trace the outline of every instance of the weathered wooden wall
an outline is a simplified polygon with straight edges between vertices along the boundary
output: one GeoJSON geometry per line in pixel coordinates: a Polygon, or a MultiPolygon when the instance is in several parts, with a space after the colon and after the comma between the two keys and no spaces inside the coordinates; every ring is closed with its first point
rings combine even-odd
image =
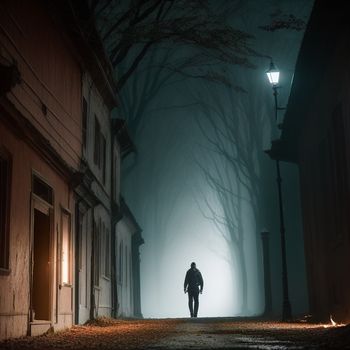
{"type": "Polygon", "coordinates": [[[50,301],[51,325],[56,329],[71,326],[73,321],[73,285],[61,285],[60,254],[59,247],[61,228],[61,213],[63,209],[71,212],[71,233],[73,238],[74,216],[74,198],[68,175],[70,169],[78,169],[80,163],[82,146],[81,127],[81,70],[70,45],[64,36],[62,28],[57,27],[39,1],[6,0],[1,2],[0,27],[1,61],[10,64],[16,60],[22,81],[2,98],[0,105],[0,147],[4,147],[11,154],[13,163],[12,176],[10,219],[10,273],[0,275],[0,338],[25,335],[31,328],[29,324],[31,264],[33,214],[32,195],[32,175],[37,172],[52,188],[54,193],[53,220],[50,235],[50,301]]]}
{"type": "Polygon", "coordinates": [[[11,63],[13,59],[18,63],[18,67],[21,74],[22,82],[7,96],[16,107],[47,139],[65,161],[74,168],[78,167],[81,154],[81,69],[64,34],[63,29],[57,28],[38,1],[30,0],[24,2],[19,0],[4,0],[2,4],[2,10],[0,14],[0,31],[2,55],[8,58],[11,63]]]}

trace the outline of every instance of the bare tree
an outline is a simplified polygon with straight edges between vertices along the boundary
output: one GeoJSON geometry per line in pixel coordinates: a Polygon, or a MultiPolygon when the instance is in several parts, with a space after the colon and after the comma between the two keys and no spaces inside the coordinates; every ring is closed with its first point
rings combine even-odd
{"type": "Polygon", "coordinates": [[[221,84],[232,85],[222,69],[224,65],[238,65],[244,67],[254,67],[250,57],[258,55],[251,47],[253,36],[229,25],[228,13],[232,14],[234,8],[238,9],[243,1],[235,0],[226,5],[222,3],[218,6],[207,0],[90,0],[91,18],[96,24],[117,74],[117,81],[121,104],[121,115],[127,119],[128,125],[134,136],[141,134],[147,119],[148,109],[162,90],[182,80],[193,79],[201,79],[221,84]]]}
{"type": "Polygon", "coordinates": [[[198,203],[205,203],[200,205],[203,215],[213,222],[231,247],[233,257],[239,261],[241,276],[242,313],[247,312],[247,291],[248,287],[246,263],[247,257],[245,253],[244,244],[246,237],[246,230],[244,222],[244,207],[248,206],[252,209],[257,232],[261,229],[266,221],[264,210],[266,203],[265,191],[267,187],[266,174],[266,160],[262,151],[264,134],[264,128],[271,126],[265,114],[261,112],[261,101],[251,93],[238,93],[225,87],[217,87],[215,91],[212,86],[208,85],[203,95],[196,95],[202,110],[197,122],[204,137],[205,150],[200,149],[197,159],[198,165],[202,172],[206,183],[215,194],[219,205],[204,197],[198,199],[198,203]]]}
{"type": "Polygon", "coordinates": [[[152,48],[164,44],[181,45],[192,50],[197,50],[196,54],[201,56],[201,60],[209,65],[219,62],[251,66],[248,57],[255,52],[249,46],[250,35],[232,27],[226,24],[223,8],[220,12],[214,11],[208,0],[151,0],[117,1],[103,0],[91,5],[97,17],[102,38],[105,42],[113,64],[120,72],[118,84],[120,90],[152,48]]]}

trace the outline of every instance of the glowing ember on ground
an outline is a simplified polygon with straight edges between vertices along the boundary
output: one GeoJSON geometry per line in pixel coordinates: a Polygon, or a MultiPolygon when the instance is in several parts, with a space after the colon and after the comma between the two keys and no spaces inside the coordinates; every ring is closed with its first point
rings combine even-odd
{"type": "Polygon", "coordinates": [[[333,320],[332,315],[330,315],[330,324],[324,325],[322,326],[325,328],[338,327],[342,327],[346,326],[346,324],[338,323],[333,320]]]}

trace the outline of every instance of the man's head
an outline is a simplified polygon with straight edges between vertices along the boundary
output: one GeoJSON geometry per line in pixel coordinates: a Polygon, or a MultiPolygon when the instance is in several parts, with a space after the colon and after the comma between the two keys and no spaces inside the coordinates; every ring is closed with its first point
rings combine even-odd
{"type": "Polygon", "coordinates": [[[191,263],[191,268],[194,269],[196,268],[196,263],[194,262],[191,263]]]}

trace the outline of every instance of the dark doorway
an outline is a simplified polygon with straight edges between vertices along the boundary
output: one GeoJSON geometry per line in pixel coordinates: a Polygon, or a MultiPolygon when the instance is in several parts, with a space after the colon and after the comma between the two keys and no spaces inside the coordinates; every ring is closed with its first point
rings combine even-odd
{"type": "Polygon", "coordinates": [[[46,214],[35,208],[34,211],[34,223],[33,230],[34,236],[33,259],[33,274],[32,297],[32,302],[33,320],[50,320],[50,217],[49,213],[46,214]]]}

